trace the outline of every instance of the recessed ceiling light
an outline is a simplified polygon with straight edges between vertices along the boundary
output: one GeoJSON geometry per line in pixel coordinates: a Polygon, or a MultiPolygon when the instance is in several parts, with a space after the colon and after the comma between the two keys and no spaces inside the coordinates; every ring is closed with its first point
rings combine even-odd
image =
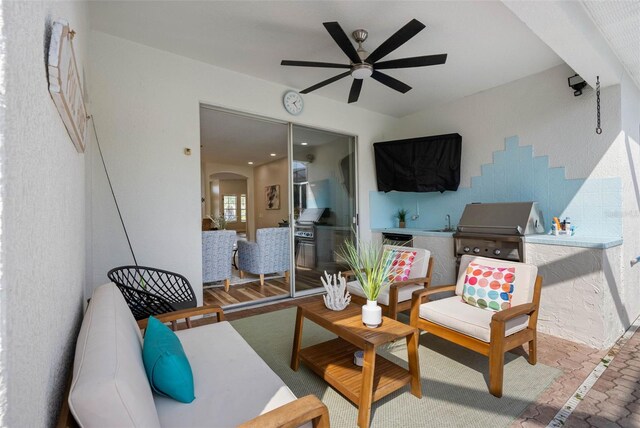
{"type": "Polygon", "coordinates": [[[302,141],[301,145],[305,146],[309,144],[307,142],[303,142],[302,141]]]}
{"type": "Polygon", "coordinates": [[[271,157],[275,157],[276,155],[276,153],[271,153],[270,155],[271,157]]]}
{"type": "Polygon", "coordinates": [[[249,161],[248,163],[249,165],[253,165],[255,163],[253,161],[249,161]]]}

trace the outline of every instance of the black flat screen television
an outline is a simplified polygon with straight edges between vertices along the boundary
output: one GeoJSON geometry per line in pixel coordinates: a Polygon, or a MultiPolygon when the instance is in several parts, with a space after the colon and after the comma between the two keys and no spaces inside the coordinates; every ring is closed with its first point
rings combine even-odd
{"type": "Polygon", "coordinates": [[[458,133],[374,143],[375,160],[378,190],[386,192],[392,191],[417,192],[444,192],[445,190],[456,191],[460,181],[461,145],[462,138],[458,133]]]}

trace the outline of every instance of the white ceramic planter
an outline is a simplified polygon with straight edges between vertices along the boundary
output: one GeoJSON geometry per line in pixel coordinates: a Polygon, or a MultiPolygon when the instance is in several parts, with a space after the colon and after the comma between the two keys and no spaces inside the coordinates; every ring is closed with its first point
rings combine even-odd
{"type": "Polygon", "coordinates": [[[367,300],[367,304],[362,306],[362,320],[365,325],[370,328],[376,328],[381,324],[382,320],[382,311],[380,306],[378,306],[376,301],[367,300]]]}

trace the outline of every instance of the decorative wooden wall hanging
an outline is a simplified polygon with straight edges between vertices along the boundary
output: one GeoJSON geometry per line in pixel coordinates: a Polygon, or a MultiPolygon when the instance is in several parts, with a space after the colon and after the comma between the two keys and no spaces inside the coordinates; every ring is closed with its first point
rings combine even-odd
{"type": "Polygon", "coordinates": [[[61,20],[56,20],[53,24],[48,59],[49,91],[74,145],[79,153],[83,153],[85,149],[85,139],[87,120],[87,114],[84,103],[81,83],[72,42],[75,32],[70,30],[68,22],[61,20]]]}

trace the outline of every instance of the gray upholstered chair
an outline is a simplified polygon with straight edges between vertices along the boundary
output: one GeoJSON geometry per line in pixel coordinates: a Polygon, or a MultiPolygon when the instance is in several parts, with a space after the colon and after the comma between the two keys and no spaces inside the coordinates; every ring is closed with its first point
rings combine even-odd
{"type": "Polygon", "coordinates": [[[224,280],[225,291],[229,291],[230,283],[230,279],[232,275],[232,264],[233,250],[236,240],[236,232],[232,230],[222,230],[218,231],[202,231],[202,257],[203,283],[207,283],[224,280]]]}
{"type": "Polygon", "coordinates": [[[264,275],[269,273],[284,272],[286,280],[288,283],[290,266],[290,253],[289,228],[268,228],[258,229],[256,233],[256,242],[244,241],[238,241],[238,265],[241,279],[244,275],[244,272],[260,275],[260,284],[264,286],[264,275]]]}

